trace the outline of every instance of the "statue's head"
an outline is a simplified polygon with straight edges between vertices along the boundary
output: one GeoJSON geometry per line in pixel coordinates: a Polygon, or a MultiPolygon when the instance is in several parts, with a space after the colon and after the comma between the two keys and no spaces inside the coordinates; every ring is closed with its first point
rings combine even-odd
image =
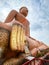
{"type": "Polygon", "coordinates": [[[21,7],[19,11],[19,12],[25,16],[26,17],[28,13],[28,11],[27,7],[21,7]]]}

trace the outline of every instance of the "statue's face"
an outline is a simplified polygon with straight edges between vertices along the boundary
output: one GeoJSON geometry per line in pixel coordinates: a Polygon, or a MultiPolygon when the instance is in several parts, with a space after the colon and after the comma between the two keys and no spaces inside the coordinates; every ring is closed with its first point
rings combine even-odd
{"type": "Polygon", "coordinates": [[[25,7],[21,7],[23,8],[20,8],[19,12],[25,16],[26,17],[28,13],[28,9],[25,7]]]}

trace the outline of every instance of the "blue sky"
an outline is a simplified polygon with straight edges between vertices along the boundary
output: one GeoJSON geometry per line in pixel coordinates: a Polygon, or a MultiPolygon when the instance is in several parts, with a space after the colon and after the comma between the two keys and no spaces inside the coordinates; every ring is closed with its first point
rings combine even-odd
{"type": "Polygon", "coordinates": [[[4,21],[6,18],[9,12],[13,9],[17,10],[18,12],[19,10],[22,6],[26,6],[28,8],[29,12],[27,18],[29,20],[30,24],[30,35],[34,38],[45,43],[45,44],[49,45],[49,0],[0,0],[0,21],[4,22],[4,21]]]}

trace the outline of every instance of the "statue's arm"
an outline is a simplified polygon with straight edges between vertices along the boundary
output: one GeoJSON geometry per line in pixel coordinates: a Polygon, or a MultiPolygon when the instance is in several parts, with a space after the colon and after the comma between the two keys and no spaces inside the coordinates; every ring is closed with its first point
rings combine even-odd
{"type": "Polygon", "coordinates": [[[27,22],[28,21],[25,17],[25,16],[15,10],[12,10],[8,15],[6,19],[5,18],[5,22],[11,22],[14,18],[21,23],[25,22],[26,21],[27,22]]]}
{"type": "Polygon", "coordinates": [[[5,24],[7,21],[7,23],[12,21],[15,17],[17,13],[17,11],[16,10],[12,10],[8,15],[5,21],[5,24]]]}

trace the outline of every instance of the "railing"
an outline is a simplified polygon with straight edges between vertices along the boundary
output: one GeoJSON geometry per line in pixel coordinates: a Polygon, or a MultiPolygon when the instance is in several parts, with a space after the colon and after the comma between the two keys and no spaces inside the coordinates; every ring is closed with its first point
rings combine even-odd
{"type": "Polygon", "coordinates": [[[35,58],[33,59],[29,61],[28,61],[22,65],[49,65],[49,60],[43,59],[35,58]]]}

